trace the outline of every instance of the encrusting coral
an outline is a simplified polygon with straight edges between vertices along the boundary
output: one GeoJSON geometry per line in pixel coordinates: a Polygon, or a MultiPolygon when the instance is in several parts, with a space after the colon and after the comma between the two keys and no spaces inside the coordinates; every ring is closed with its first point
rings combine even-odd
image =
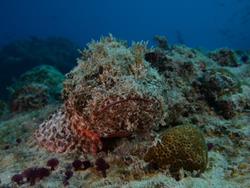
{"type": "Polygon", "coordinates": [[[7,105],[4,101],[0,100],[0,117],[4,114],[6,113],[7,109],[7,105]]]}
{"type": "Polygon", "coordinates": [[[80,148],[86,152],[91,152],[95,153],[102,149],[102,145],[101,138],[126,137],[133,135],[142,130],[151,130],[163,124],[164,112],[164,96],[166,91],[163,80],[156,70],[151,67],[149,63],[144,60],[144,53],[146,49],[146,43],[135,43],[129,48],[122,42],[117,40],[111,36],[103,38],[98,42],[92,41],[88,46],[82,53],[82,57],[78,61],[78,65],[68,74],[64,84],[63,99],[64,97],[64,106],[46,122],[41,125],[39,130],[35,134],[39,143],[46,148],[51,151],[59,152],[70,151],[74,148],[80,148]]]}
{"type": "Polygon", "coordinates": [[[200,91],[205,95],[206,99],[210,105],[214,108],[216,112],[224,117],[224,118],[229,119],[235,116],[236,111],[236,106],[232,100],[231,101],[231,97],[233,94],[241,92],[242,88],[241,89],[241,84],[236,76],[229,71],[225,69],[210,69],[210,70],[205,73],[204,73],[203,77],[198,80],[202,83],[200,83],[200,91]]]}
{"type": "Polygon", "coordinates": [[[48,88],[41,84],[30,84],[25,86],[24,86],[17,91],[12,95],[11,106],[11,111],[14,112],[21,112],[33,109],[38,109],[43,107],[48,104],[49,100],[48,88]]]}
{"type": "Polygon", "coordinates": [[[222,66],[226,66],[235,67],[239,66],[239,64],[237,60],[237,57],[234,51],[229,49],[220,49],[213,52],[210,52],[209,55],[213,60],[217,62],[222,66]]]}
{"type": "Polygon", "coordinates": [[[183,125],[168,129],[163,135],[158,143],[150,148],[145,155],[144,158],[145,161],[154,163],[161,168],[165,168],[169,167],[170,172],[177,172],[182,168],[189,171],[194,171],[194,170],[203,172],[206,168],[208,160],[207,146],[203,135],[201,131],[196,127],[192,125],[183,125]]]}
{"type": "Polygon", "coordinates": [[[61,72],[65,73],[71,70],[75,65],[75,60],[78,55],[77,51],[78,45],[69,40],[65,38],[59,37],[49,37],[47,38],[32,37],[25,39],[17,40],[0,47],[0,70],[4,70],[4,74],[1,74],[0,94],[0,98],[7,99],[8,97],[8,93],[5,88],[10,85],[14,79],[18,77],[22,74],[31,69],[37,66],[47,64],[45,65],[50,65],[56,68],[61,72]]]}
{"type": "Polygon", "coordinates": [[[60,95],[62,88],[62,83],[64,79],[64,75],[52,66],[46,65],[40,65],[42,66],[37,66],[21,75],[17,82],[11,85],[8,89],[11,95],[11,110],[14,112],[21,112],[29,110],[38,109],[50,103],[56,102],[60,99],[60,95]]]}

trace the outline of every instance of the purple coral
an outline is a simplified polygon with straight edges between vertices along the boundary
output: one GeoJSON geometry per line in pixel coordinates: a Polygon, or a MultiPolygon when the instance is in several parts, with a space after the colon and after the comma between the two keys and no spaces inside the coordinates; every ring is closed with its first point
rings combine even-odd
{"type": "Polygon", "coordinates": [[[45,177],[48,177],[50,175],[50,171],[46,168],[42,167],[41,168],[37,168],[36,172],[37,178],[42,179],[45,177]]]}
{"type": "Polygon", "coordinates": [[[69,181],[65,179],[63,181],[63,185],[66,186],[70,185],[69,184],[69,181]]]}
{"type": "Polygon", "coordinates": [[[75,171],[81,170],[85,170],[91,167],[92,165],[90,161],[88,160],[82,161],[77,159],[73,161],[72,164],[73,167],[75,171]]]}
{"type": "Polygon", "coordinates": [[[17,144],[20,144],[22,142],[21,138],[17,138],[16,141],[17,144]]]}
{"type": "Polygon", "coordinates": [[[23,184],[24,183],[22,174],[14,174],[16,175],[12,176],[11,180],[19,185],[23,184]]]}
{"type": "Polygon", "coordinates": [[[105,178],[106,176],[106,170],[110,168],[109,164],[102,158],[98,158],[95,163],[96,167],[97,170],[101,172],[102,172],[103,177],[105,178]]]}
{"type": "Polygon", "coordinates": [[[73,171],[69,170],[68,169],[65,173],[65,179],[68,180],[73,176],[73,171]]]}
{"type": "Polygon", "coordinates": [[[4,146],[3,149],[6,150],[10,149],[10,145],[8,144],[4,146]]]}
{"type": "Polygon", "coordinates": [[[209,151],[210,151],[214,148],[214,144],[212,143],[207,143],[208,152],[209,151]]]}
{"type": "Polygon", "coordinates": [[[73,166],[75,171],[83,169],[82,168],[82,161],[80,160],[74,160],[72,164],[72,166],[73,166]]]}
{"type": "Polygon", "coordinates": [[[55,158],[53,158],[47,161],[47,166],[51,167],[51,170],[55,170],[55,169],[58,165],[59,164],[59,160],[55,158]]]}
{"type": "Polygon", "coordinates": [[[36,180],[40,180],[44,178],[44,177],[48,177],[50,174],[50,173],[49,169],[42,167],[40,168],[36,167],[32,167],[30,168],[29,168],[23,171],[21,175],[25,178],[26,178],[27,182],[30,182],[30,186],[35,185],[36,180]]]}
{"type": "Polygon", "coordinates": [[[88,160],[86,160],[82,162],[83,168],[85,170],[91,167],[92,165],[90,161],[88,160]]]}
{"type": "Polygon", "coordinates": [[[68,181],[73,175],[73,171],[69,170],[66,170],[65,174],[64,172],[65,176],[63,180],[63,184],[64,186],[68,186],[69,185],[69,181],[68,181]]]}
{"type": "Polygon", "coordinates": [[[241,57],[241,60],[243,63],[247,63],[249,59],[250,58],[246,55],[244,55],[241,57]]]}

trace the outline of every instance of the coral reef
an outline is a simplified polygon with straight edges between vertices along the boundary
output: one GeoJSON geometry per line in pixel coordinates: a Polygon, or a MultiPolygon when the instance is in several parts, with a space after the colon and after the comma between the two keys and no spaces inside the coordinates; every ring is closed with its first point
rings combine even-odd
{"type": "Polygon", "coordinates": [[[29,110],[41,108],[48,104],[49,98],[48,92],[48,88],[43,86],[44,85],[36,84],[31,84],[27,86],[25,86],[14,93],[13,92],[12,98],[11,111],[14,112],[21,112],[29,110]]]}
{"type": "Polygon", "coordinates": [[[250,133],[249,129],[250,115],[250,76],[249,51],[233,51],[237,66],[223,65],[209,55],[209,52],[190,48],[183,45],[173,45],[164,49],[159,46],[155,48],[146,48],[145,43],[134,43],[129,48],[125,42],[109,36],[97,41],[92,41],[82,53],[77,66],[68,74],[64,83],[63,98],[63,104],[47,105],[41,109],[6,115],[0,122],[0,187],[24,187],[35,183],[34,187],[85,187],[89,188],[102,187],[174,187],[178,188],[195,187],[235,188],[250,187],[250,150],[250,133]],[[43,169],[51,159],[48,169],[51,174],[39,181],[40,178],[27,182],[27,178],[22,176],[23,171],[34,167],[43,169]],[[152,150],[159,150],[170,147],[158,156],[152,150]],[[162,155],[164,152],[176,157],[171,161],[168,155],[162,155]],[[53,159],[61,161],[56,167],[53,159]],[[200,160],[188,160],[189,156],[200,160]],[[181,160],[174,163],[179,156],[181,160]]]}
{"type": "Polygon", "coordinates": [[[22,174],[14,174],[16,175],[12,176],[11,180],[17,184],[20,185],[24,183],[22,174]]]}
{"type": "Polygon", "coordinates": [[[4,46],[0,50],[0,69],[2,72],[0,75],[1,84],[0,87],[0,98],[6,99],[8,95],[7,91],[4,89],[12,83],[13,79],[14,80],[22,74],[34,67],[45,64],[53,66],[62,72],[65,73],[75,66],[75,59],[77,58],[78,54],[77,50],[78,46],[69,40],[64,38],[56,37],[52,37],[44,39],[35,37],[31,37],[31,38],[23,40],[15,41],[4,46]]]}
{"type": "Polygon", "coordinates": [[[157,164],[160,168],[166,168],[168,167],[171,172],[178,172],[182,168],[189,171],[202,171],[202,172],[206,169],[208,161],[207,146],[203,135],[201,131],[196,127],[192,125],[182,125],[172,128],[168,129],[162,136],[158,142],[148,150],[144,157],[145,161],[150,162],[157,164]]]}
{"type": "Polygon", "coordinates": [[[145,43],[134,43],[130,49],[110,35],[109,37],[103,38],[98,42],[93,42],[88,45],[88,49],[83,51],[82,56],[78,61],[78,66],[69,73],[64,83],[64,89],[63,93],[64,99],[64,106],[60,113],[55,114],[48,122],[41,125],[36,134],[36,138],[40,144],[49,150],[59,152],[68,151],[74,149],[70,147],[80,146],[85,153],[90,150],[95,153],[103,148],[100,138],[127,137],[143,130],[149,131],[157,127],[161,123],[164,116],[164,86],[162,78],[142,57],[146,48],[145,43]],[[67,139],[63,139],[62,135],[67,135],[67,139]],[[65,128],[68,134],[61,134],[62,132],[66,133],[65,128]]]}
{"type": "Polygon", "coordinates": [[[37,180],[40,180],[44,178],[44,177],[48,177],[50,175],[50,171],[46,168],[42,167],[30,167],[32,168],[25,169],[22,173],[21,175],[27,180],[25,181],[30,183],[30,186],[34,186],[37,180]]]}
{"type": "Polygon", "coordinates": [[[41,65],[30,70],[21,75],[20,79],[8,88],[11,94],[11,110],[14,112],[20,112],[43,107],[48,104],[56,101],[60,99],[61,92],[62,88],[62,83],[65,77],[60,72],[51,66],[45,65],[41,65]]]}
{"type": "Polygon", "coordinates": [[[200,79],[202,84],[201,88],[203,93],[205,94],[208,99],[206,100],[216,101],[220,96],[227,95],[240,91],[240,85],[239,81],[233,74],[228,71],[224,69],[217,69],[215,70],[211,69],[205,73],[204,74],[202,78],[200,79]]]}
{"type": "Polygon", "coordinates": [[[72,167],[73,167],[75,171],[80,170],[84,169],[83,168],[82,165],[83,167],[83,162],[80,160],[74,160],[72,163],[72,167]]]}
{"type": "Polygon", "coordinates": [[[51,170],[55,170],[55,169],[59,164],[59,160],[57,158],[53,158],[47,161],[47,166],[51,168],[51,170]]]}
{"type": "Polygon", "coordinates": [[[154,36],[154,39],[160,49],[165,50],[169,49],[168,41],[167,40],[166,36],[163,36],[158,35],[154,36]]]}
{"type": "Polygon", "coordinates": [[[0,117],[7,113],[7,105],[4,101],[0,100],[0,117]]]}
{"type": "Polygon", "coordinates": [[[96,169],[102,173],[103,177],[104,177],[108,176],[106,174],[106,170],[110,168],[110,165],[102,158],[98,158],[95,163],[96,167],[96,169]]]}
{"type": "Polygon", "coordinates": [[[229,49],[220,49],[213,52],[210,52],[209,55],[213,60],[217,62],[222,66],[228,66],[235,67],[239,66],[235,52],[229,49]]]}
{"type": "Polygon", "coordinates": [[[199,79],[200,83],[199,84],[200,91],[206,98],[208,102],[214,109],[218,114],[223,116],[224,118],[229,119],[233,118],[239,112],[241,112],[249,108],[249,98],[247,93],[249,93],[249,87],[248,87],[240,82],[237,74],[233,74],[230,70],[222,69],[211,69],[205,73],[204,73],[203,77],[199,79]]]}

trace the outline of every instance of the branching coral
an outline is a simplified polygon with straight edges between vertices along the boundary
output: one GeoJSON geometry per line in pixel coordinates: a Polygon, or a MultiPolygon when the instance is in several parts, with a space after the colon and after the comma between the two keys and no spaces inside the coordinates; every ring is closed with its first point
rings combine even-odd
{"type": "Polygon", "coordinates": [[[103,38],[98,42],[93,41],[89,44],[87,49],[82,52],[82,56],[78,61],[78,66],[73,69],[68,75],[64,83],[64,89],[63,93],[64,101],[64,106],[60,113],[56,115],[48,121],[41,125],[36,134],[39,143],[51,151],[63,152],[73,145],[79,145],[83,151],[89,151],[96,152],[102,149],[102,145],[101,138],[120,137],[126,137],[136,133],[141,130],[151,130],[157,127],[163,122],[165,106],[164,103],[164,92],[166,91],[162,77],[143,59],[146,46],[144,42],[138,43],[134,43],[132,47],[128,48],[121,42],[111,36],[103,38]],[[58,134],[62,128],[67,129],[71,139],[71,144],[65,138],[65,143],[62,149],[59,143],[55,144],[59,140],[54,135],[58,134]],[[72,143],[78,140],[78,143],[72,143]],[[54,128],[55,132],[51,132],[54,128]]]}

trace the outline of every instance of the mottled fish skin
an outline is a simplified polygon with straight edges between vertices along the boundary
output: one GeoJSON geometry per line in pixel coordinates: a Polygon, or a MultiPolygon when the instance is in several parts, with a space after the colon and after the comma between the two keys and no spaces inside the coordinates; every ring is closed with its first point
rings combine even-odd
{"type": "Polygon", "coordinates": [[[67,120],[65,112],[63,108],[64,107],[61,107],[46,121],[41,124],[40,124],[39,128],[35,133],[35,137],[39,144],[40,145],[48,150],[48,151],[61,153],[69,151],[75,149],[79,142],[77,138],[69,128],[70,128],[69,123],[67,120]]]}
{"type": "Polygon", "coordinates": [[[148,62],[144,60],[144,53],[147,47],[145,42],[134,43],[130,48],[126,46],[118,40],[111,36],[108,36],[97,42],[92,42],[88,45],[88,49],[83,51],[83,57],[78,59],[78,65],[68,74],[67,78],[64,82],[64,88],[63,92],[64,104],[52,117],[41,125],[35,135],[40,145],[53,152],[69,152],[74,149],[81,148],[81,150],[95,154],[103,149],[102,138],[127,137],[141,130],[151,130],[163,123],[165,106],[163,94],[166,90],[163,78],[156,70],[152,68],[148,62]]]}

